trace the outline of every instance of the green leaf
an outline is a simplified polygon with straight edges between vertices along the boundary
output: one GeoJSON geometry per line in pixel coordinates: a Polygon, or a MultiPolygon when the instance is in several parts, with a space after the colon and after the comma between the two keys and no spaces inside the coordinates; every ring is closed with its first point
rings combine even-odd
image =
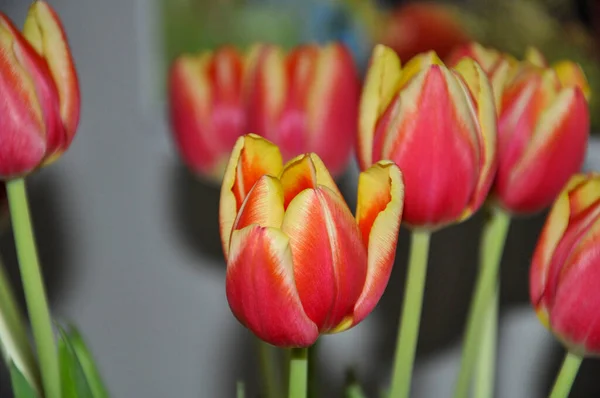
{"type": "Polygon", "coordinates": [[[22,311],[20,309],[6,273],[0,258],[0,349],[7,365],[13,363],[15,367],[19,369],[19,372],[37,392],[41,392],[41,387],[39,371],[28,336],[27,330],[22,311]]]}
{"type": "Polygon", "coordinates": [[[59,356],[61,380],[62,392],[62,398],[95,398],[90,387],[83,369],[69,337],[63,329],[59,328],[60,334],[59,345],[59,356]]]}
{"type": "Polygon", "coordinates": [[[85,375],[88,384],[92,392],[94,398],[108,398],[109,395],[101,377],[92,355],[78,329],[71,324],[66,334],[71,345],[76,355],[80,365],[85,375]]]}
{"type": "Polygon", "coordinates": [[[11,360],[10,365],[10,371],[12,387],[14,394],[14,398],[39,398],[35,388],[31,386],[25,377],[13,362],[11,360]]]}
{"type": "Polygon", "coordinates": [[[240,381],[238,381],[237,384],[237,393],[236,397],[239,398],[245,398],[245,386],[244,382],[240,381]]]}

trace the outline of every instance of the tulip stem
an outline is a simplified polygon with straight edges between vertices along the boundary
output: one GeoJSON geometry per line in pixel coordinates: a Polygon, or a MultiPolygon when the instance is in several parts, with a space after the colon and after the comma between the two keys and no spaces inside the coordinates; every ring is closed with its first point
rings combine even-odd
{"type": "Polygon", "coordinates": [[[477,382],[478,387],[492,392],[494,381],[497,319],[490,319],[493,317],[497,318],[497,309],[493,308],[498,305],[499,296],[498,281],[498,271],[510,222],[510,216],[500,209],[492,208],[490,217],[486,222],[483,229],[479,257],[479,270],[473,297],[471,301],[462,351],[461,365],[454,396],[456,398],[464,398],[468,396],[473,369],[481,348],[479,343],[484,342],[490,347],[483,348],[481,360],[488,363],[479,362],[479,366],[488,370],[477,373],[482,379],[477,382]],[[486,337],[482,337],[482,333],[487,333],[486,337]]]}
{"type": "Polygon", "coordinates": [[[497,343],[498,313],[499,300],[498,287],[496,290],[485,317],[482,333],[479,354],[477,360],[477,365],[475,369],[474,390],[474,397],[494,397],[494,383],[496,368],[496,363],[495,358],[497,343]]]}
{"type": "Polygon", "coordinates": [[[557,376],[554,386],[550,395],[550,398],[567,398],[570,392],[573,383],[576,377],[583,359],[583,357],[567,352],[560,371],[557,376]]]}
{"type": "Polygon", "coordinates": [[[266,398],[279,398],[282,396],[278,387],[276,369],[274,361],[274,347],[259,339],[257,339],[259,347],[259,355],[260,367],[264,396],[266,398]]]}
{"type": "Polygon", "coordinates": [[[408,398],[410,391],[410,386],[413,366],[417,345],[427,267],[430,237],[430,231],[412,231],[410,254],[402,313],[398,332],[390,396],[396,398],[408,398]]]}
{"type": "Polygon", "coordinates": [[[39,262],[29,209],[25,183],[23,177],[6,182],[7,195],[9,204],[15,243],[27,307],[40,364],[44,396],[48,398],[61,398],[61,393],[58,356],[54,338],[49,308],[44,284],[39,262]]]}
{"type": "Polygon", "coordinates": [[[308,366],[308,348],[292,348],[291,351],[289,387],[289,391],[288,398],[307,398],[308,366]]]}

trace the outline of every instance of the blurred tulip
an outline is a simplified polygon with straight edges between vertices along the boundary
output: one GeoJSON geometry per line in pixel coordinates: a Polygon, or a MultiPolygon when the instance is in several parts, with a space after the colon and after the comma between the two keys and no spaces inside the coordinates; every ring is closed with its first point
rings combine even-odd
{"type": "Polygon", "coordinates": [[[540,211],[549,206],[572,175],[580,170],[584,160],[588,139],[590,119],[588,104],[579,85],[563,85],[556,71],[551,68],[543,68],[529,63],[522,63],[516,73],[505,85],[500,96],[498,127],[498,151],[499,165],[493,193],[498,204],[505,210],[514,214],[525,214],[540,211]]]}
{"type": "Polygon", "coordinates": [[[487,195],[496,169],[496,115],[491,86],[482,68],[471,59],[464,59],[453,69],[447,68],[433,52],[418,55],[401,68],[398,56],[389,48],[379,45],[374,50],[362,95],[360,109],[358,155],[361,168],[365,169],[378,160],[391,159],[402,169],[407,189],[404,210],[404,220],[413,227],[438,228],[467,218],[481,206],[487,195]]]}
{"type": "Polygon", "coordinates": [[[542,323],[551,330],[566,346],[572,352],[578,355],[600,355],[600,315],[598,311],[600,307],[600,250],[598,250],[600,234],[600,173],[587,175],[575,175],[556,199],[540,236],[533,258],[530,273],[530,298],[542,323]]]}
{"type": "Polygon", "coordinates": [[[394,50],[402,60],[407,60],[423,52],[435,51],[443,60],[455,47],[470,41],[470,37],[458,18],[445,5],[432,2],[412,2],[398,7],[389,13],[383,24],[381,36],[378,41],[394,50]]]}
{"type": "Polygon", "coordinates": [[[403,202],[403,185],[400,170],[391,162],[378,162],[359,176],[357,212],[354,218],[323,162],[314,154],[300,155],[284,165],[278,147],[254,134],[240,137],[234,148],[224,176],[221,194],[220,215],[221,236],[227,264],[226,289],[229,304],[235,317],[261,339],[273,345],[285,347],[306,347],[312,345],[320,334],[340,332],[356,325],[372,311],[386,287],[394,260],[403,202]]]}
{"type": "Polygon", "coordinates": [[[205,53],[195,56],[182,56],[175,61],[170,71],[169,100],[171,119],[175,141],[185,163],[196,173],[220,181],[229,155],[236,139],[244,133],[256,133],[269,139],[280,147],[285,161],[305,152],[316,152],[335,176],[341,174],[347,166],[357,130],[356,119],[360,86],[357,72],[350,53],[340,43],[326,46],[306,45],[296,48],[287,55],[278,47],[267,45],[256,45],[244,57],[233,48],[222,48],[213,53],[205,53]]]}
{"type": "Polygon", "coordinates": [[[58,158],[70,145],[75,133],[79,121],[80,97],[77,77],[65,34],[59,19],[53,9],[45,1],[35,1],[29,10],[22,34],[4,14],[0,13],[0,86],[4,99],[0,104],[0,114],[2,118],[0,133],[0,178],[5,180],[26,175],[39,167],[50,163],[58,158]]]}

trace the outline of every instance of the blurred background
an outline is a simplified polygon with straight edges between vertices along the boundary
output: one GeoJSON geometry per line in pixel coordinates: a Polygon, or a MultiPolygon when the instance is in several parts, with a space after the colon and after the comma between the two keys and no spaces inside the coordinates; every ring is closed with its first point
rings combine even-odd
{"type": "MultiPolygon", "coordinates": [[[[60,161],[28,180],[37,236],[54,314],[79,325],[96,357],[114,398],[234,397],[236,380],[246,380],[252,398],[257,390],[256,348],[252,336],[233,319],[227,304],[224,287],[225,265],[222,256],[217,225],[218,189],[201,183],[185,169],[171,144],[163,99],[165,73],[170,62],[177,54],[233,43],[243,47],[257,40],[275,42],[287,47],[305,41],[343,40],[352,50],[357,62],[364,67],[374,42],[386,42],[404,58],[432,47],[443,53],[454,45],[473,39],[519,55],[531,44],[538,46],[551,61],[569,57],[581,63],[591,81],[594,98],[599,96],[600,5],[597,1],[537,0],[467,0],[439,3],[351,0],[48,0],[63,19],[79,72],[83,101],[81,126],[71,149],[60,161]]],[[[482,218],[480,214],[469,221],[434,234],[419,346],[413,397],[450,397],[458,367],[462,332],[475,275],[478,239],[482,218]]],[[[549,389],[564,352],[537,320],[528,302],[528,264],[545,215],[513,222],[502,265],[502,302],[497,397],[542,397],[549,389]]],[[[347,367],[352,366],[372,398],[388,380],[401,301],[409,237],[403,229],[392,279],[380,304],[367,320],[349,332],[323,338],[318,360],[323,397],[339,397],[347,367]]],[[[570,397],[600,397],[599,362],[586,359],[570,397]]],[[[20,26],[30,2],[19,0],[0,0],[1,9],[20,26]]],[[[10,233],[0,241],[0,249],[14,280],[18,276],[10,233]]],[[[354,166],[341,181],[341,189],[354,208],[357,170],[354,166]]],[[[586,167],[600,169],[600,145],[592,139],[586,167]]],[[[0,397],[11,397],[5,369],[0,372],[0,397]]],[[[593,102],[594,130],[599,132],[597,102],[593,102]]]]}

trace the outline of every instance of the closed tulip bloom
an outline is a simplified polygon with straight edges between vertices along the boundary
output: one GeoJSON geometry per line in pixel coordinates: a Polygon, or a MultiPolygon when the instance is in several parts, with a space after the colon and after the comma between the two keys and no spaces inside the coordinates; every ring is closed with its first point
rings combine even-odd
{"type": "Polygon", "coordinates": [[[254,45],[244,56],[231,47],[220,48],[216,52],[178,58],[171,67],[169,86],[169,105],[174,137],[181,156],[189,167],[198,174],[220,181],[235,140],[243,134],[254,133],[265,137],[279,146],[285,161],[302,153],[316,152],[335,176],[341,174],[348,164],[357,129],[356,119],[360,86],[358,75],[350,53],[340,43],[325,46],[307,45],[296,47],[288,55],[277,46],[254,45]]]}
{"type": "Polygon", "coordinates": [[[0,114],[2,118],[0,132],[0,178],[5,180],[26,175],[39,167],[50,163],[58,158],[71,144],[79,122],[80,102],[78,80],[64,30],[54,10],[45,1],[35,1],[29,10],[23,31],[19,31],[5,15],[0,12],[0,89],[4,98],[0,105],[0,114]]]}
{"type": "Polygon", "coordinates": [[[357,215],[353,216],[323,162],[314,154],[300,155],[284,165],[280,151],[275,145],[255,134],[240,137],[234,148],[223,180],[220,209],[220,226],[224,253],[227,260],[226,291],[230,308],[238,320],[262,340],[280,347],[306,347],[312,345],[320,334],[340,332],[360,323],[374,308],[386,287],[394,260],[403,202],[403,185],[400,170],[391,162],[378,162],[359,176],[357,215]]]}
{"type": "Polygon", "coordinates": [[[555,201],[541,234],[533,258],[530,273],[530,298],[542,323],[552,331],[566,346],[572,352],[581,356],[585,355],[596,356],[600,355],[600,265],[600,186],[600,174],[581,175],[574,175],[555,201]]]}
{"type": "Polygon", "coordinates": [[[523,62],[516,73],[506,84],[500,96],[498,128],[498,153],[499,165],[493,193],[498,204],[507,211],[514,214],[524,214],[538,212],[549,206],[572,175],[580,170],[583,163],[586,151],[590,124],[589,107],[580,85],[564,85],[554,68],[544,68],[523,62]]]}
{"type": "Polygon", "coordinates": [[[487,196],[496,168],[496,115],[492,89],[486,74],[476,62],[469,58],[463,59],[452,69],[446,67],[433,52],[425,53],[412,59],[402,68],[398,57],[392,50],[380,45],[375,48],[361,97],[358,150],[359,163],[363,170],[378,160],[387,159],[394,161],[402,171],[406,187],[405,205],[403,215],[405,222],[414,227],[437,228],[466,219],[480,207],[487,196]]]}

